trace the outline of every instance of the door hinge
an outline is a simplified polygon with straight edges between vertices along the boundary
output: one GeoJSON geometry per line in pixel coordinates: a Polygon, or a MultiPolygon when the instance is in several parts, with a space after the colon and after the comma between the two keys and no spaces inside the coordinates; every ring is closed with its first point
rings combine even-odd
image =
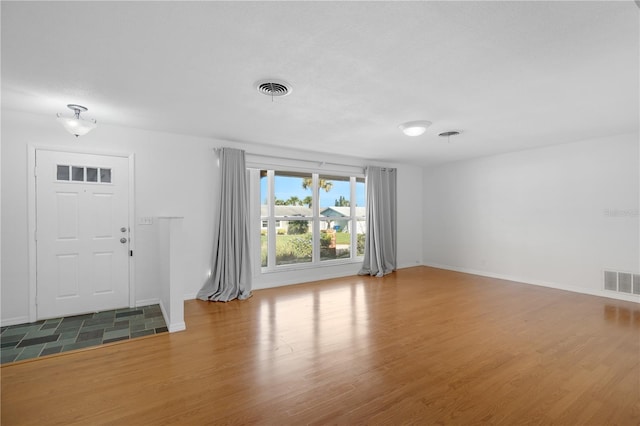
{"type": "Polygon", "coordinates": [[[130,250],[130,257],[133,257],[133,252],[134,251],[130,250]]]}
{"type": "Polygon", "coordinates": [[[37,177],[38,168],[36,165],[34,168],[34,177],[37,177]]]}
{"type": "Polygon", "coordinates": [[[37,241],[37,231],[38,230],[34,231],[34,241],[37,241]]]}

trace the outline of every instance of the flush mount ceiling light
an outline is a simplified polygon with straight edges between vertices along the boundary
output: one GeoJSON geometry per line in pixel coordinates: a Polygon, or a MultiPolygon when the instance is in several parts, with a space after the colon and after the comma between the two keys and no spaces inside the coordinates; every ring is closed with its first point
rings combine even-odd
{"type": "Polygon", "coordinates": [[[255,83],[255,86],[258,91],[259,92],[265,95],[273,97],[281,97],[289,95],[292,91],[292,88],[290,84],[282,80],[274,79],[264,79],[266,80],[261,80],[255,83]]]}
{"type": "Polygon", "coordinates": [[[57,119],[67,131],[77,137],[86,134],[98,126],[96,120],[86,120],[80,117],[80,113],[88,110],[86,107],[74,104],[68,104],[67,107],[75,112],[73,117],[65,117],[60,114],[57,114],[57,119]]]}
{"type": "Polygon", "coordinates": [[[432,123],[430,121],[423,120],[419,121],[413,121],[404,123],[398,126],[402,130],[405,135],[410,136],[418,136],[423,134],[426,130],[432,123]]]}

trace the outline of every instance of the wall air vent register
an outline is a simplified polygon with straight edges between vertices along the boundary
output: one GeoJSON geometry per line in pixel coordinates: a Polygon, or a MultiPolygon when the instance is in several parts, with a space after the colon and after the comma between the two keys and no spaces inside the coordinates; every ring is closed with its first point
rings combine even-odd
{"type": "Polygon", "coordinates": [[[635,274],[624,272],[605,270],[604,273],[604,289],[606,290],[629,294],[640,295],[640,274],[635,274]]]}

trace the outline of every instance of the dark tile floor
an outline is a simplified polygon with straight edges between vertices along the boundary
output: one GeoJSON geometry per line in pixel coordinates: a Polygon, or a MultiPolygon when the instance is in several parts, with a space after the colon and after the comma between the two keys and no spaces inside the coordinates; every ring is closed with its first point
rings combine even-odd
{"type": "Polygon", "coordinates": [[[69,317],[44,320],[32,323],[9,326],[0,328],[0,355],[2,364],[114,342],[168,331],[159,305],[152,305],[142,307],[121,309],[69,317]]]}

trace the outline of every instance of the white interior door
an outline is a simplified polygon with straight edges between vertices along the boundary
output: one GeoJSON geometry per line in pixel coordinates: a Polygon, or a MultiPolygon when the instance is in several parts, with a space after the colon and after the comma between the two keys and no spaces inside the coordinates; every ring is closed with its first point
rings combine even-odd
{"type": "Polygon", "coordinates": [[[37,265],[36,278],[38,319],[57,317],[125,307],[129,305],[129,171],[128,158],[123,157],[36,150],[36,247],[37,265]]]}

